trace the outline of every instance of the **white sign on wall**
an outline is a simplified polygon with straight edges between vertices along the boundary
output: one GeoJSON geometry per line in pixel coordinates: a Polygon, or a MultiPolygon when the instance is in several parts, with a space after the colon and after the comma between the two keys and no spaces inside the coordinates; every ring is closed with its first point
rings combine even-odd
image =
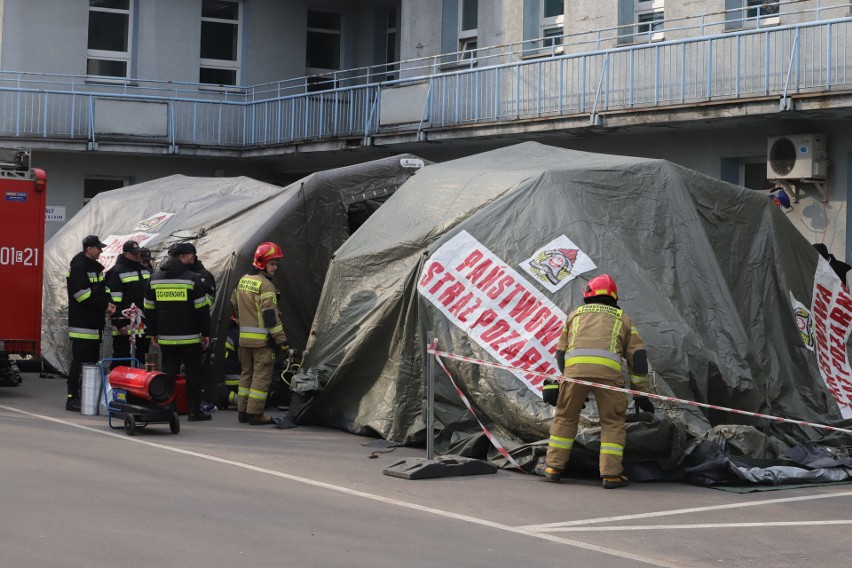
{"type": "Polygon", "coordinates": [[[45,209],[46,221],[63,222],[66,220],[66,206],[51,206],[47,205],[45,209]]]}

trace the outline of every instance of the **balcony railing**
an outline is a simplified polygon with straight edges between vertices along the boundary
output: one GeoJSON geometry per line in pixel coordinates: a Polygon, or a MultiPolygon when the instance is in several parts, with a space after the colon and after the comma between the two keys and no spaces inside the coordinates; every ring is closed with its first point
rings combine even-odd
{"type": "MultiPolygon", "coordinates": [[[[543,118],[587,116],[594,124],[603,113],[777,96],[781,108],[788,108],[791,96],[809,92],[821,93],[852,88],[848,49],[852,27],[852,17],[847,17],[605,48],[543,57],[516,57],[497,64],[478,59],[473,67],[445,69],[438,63],[423,73],[382,82],[342,83],[334,89],[316,92],[265,85],[242,89],[200,91],[197,85],[154,82],[89,83],[76,78],[19,73],[0,73],[0,135],[5,138],[86,141],[92,149],[105,140],[165,144],[174,152],[181,146],[256,148],[296,142],[372,136],[384,133],[407,133],[472,124],[497,124],[543,118]]],[[[401,68],[403,76],[412,68],[401,68]]]]}

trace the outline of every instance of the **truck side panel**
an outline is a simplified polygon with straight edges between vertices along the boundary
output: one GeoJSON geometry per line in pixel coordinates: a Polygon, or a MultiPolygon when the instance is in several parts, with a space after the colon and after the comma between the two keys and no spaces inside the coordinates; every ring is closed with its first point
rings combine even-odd
{"type": "Polygon", "coordinates": [[[24,175],[23,179],[0,174],[0,338],[4,343],[6,352],[40,354],[41,330],[43,256],[46,197],[46,176],[42,170],[34,169],[24,175]]]}

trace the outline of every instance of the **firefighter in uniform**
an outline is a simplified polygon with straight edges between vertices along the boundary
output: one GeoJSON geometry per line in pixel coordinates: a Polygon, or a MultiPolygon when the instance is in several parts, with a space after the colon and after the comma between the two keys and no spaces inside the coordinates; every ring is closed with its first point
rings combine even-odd
{"type": "Polygon", "coordinates": [[[239,326],[237,322],[236,317],[232,314],[227,330],[224,357],[224,381],[216,386],[216,406],[220,409],[237,408],[236,399],[241,371],[241,365],[238,357],[239,343],[239,326]]]}
{"type": "MultiPolygon", "coordinates": [[[[130,329],[131,320],[124,312],[136,308],[139,312],[138,319],[144,317],[142,311],[144,303],[144,292],[151,274],[141,263],[141,248],[136,241],[131,240],[124,243],[122,255],[117,258],[115,265],[106,272],[106,283],[109,288],[112,300],[118,308],[112,318],[113,330],[113,358],[131,358],[131,335],[135,345],[135,359],[144,362],[150,341],[144,329],[130,329]]],[[[112,361],[111,368],[128,363],[119,361],[112,361]]]]}
{"type": "Polygon", "coordinates": [[[213,417],[201,409],[202,386],[201,368],[203,351],[208,347],[211,327],[209,304],[204,287],[199,278],[189,267],[195,261],[196,249],[191,243],[181,242],[172,245],[168,250],[169,258],[152,276],[146,289],[144,305],[149,333],[155,343],[160,345],[162,356],[162,369],[165,374],[177,376],[183,363],[189,409],[188,421],[200,421],[209,420],[213,417]]]}
{"type": "Polygon", "coordinates": [[[107,245],[101,242],[98,236],[88,235],[82,241],[83,250],[73,257],[66,278],[68,298],[68,332],[72,345],[72,361],[67,381],[67,393],[66,410],[80,412],[80,382],[83,363],[96,363],[100,358],[100,347],[106,316],[111,316],[117,307],[110,301],[110,293],[104,281],[103,265],[97,261],[102,251],[107,245]]]}
{"type": "Polygon", "coordinates": [[[271,382],[274,365],[274,345],[281,349],[286,349],[286,338],[277,308],[277,291],[272,279],[277,269],[279,260],[284,256],[279,246],[270,242],[264,242],[258,246],[255,252],[252,270],[240,280],[231,298],[231,304],[239,325],[239,358],[241,365],[237,402],[238,420],[253,425],[274,424],[273,418],[263,414],[271,382]]]}
{"type": "MultiPolygon", "coordinates": [[[[568,316],[557,346],[557,363],[564,376],[601,384],[624,388],[622,361],[626,359],[632,390],[647,391],[647,356],[644,344],[631,319],[617,304],[618,295],[615,281],[608,275],[604,274],[591,279],[583,289],[584,305],[577,308],[568,316]]],[[[625,423],[628,400],[626,393],[591,387],[574,383],[555,384],[547,380],[543,389],[543,398],[549,403],[556,397],[556,411],[552,422],[544,472],[547,481],[559,481],[562,470],[568,462],[578,427],[580,414],[589,392],[593,390],[598,407],[601,429],[601,441],[599,467],[603,487],[609,489],[627,486],[630,480],[623,474],[622,462],[626,436],[625,423]]],[[[653,412],[654,408],[648,397],[634,397],[639,408],[653,412]]]]}

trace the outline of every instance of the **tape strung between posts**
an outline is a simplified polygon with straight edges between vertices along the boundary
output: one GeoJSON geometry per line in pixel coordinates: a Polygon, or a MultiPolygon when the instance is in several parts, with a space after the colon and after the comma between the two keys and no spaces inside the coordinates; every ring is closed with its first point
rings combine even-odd
{"type": "Polygon", "coordinates": [[[427,353],[435,355],[440,362],[440,357],[511,371],[519,371],[525,374],[531,374],[561,382],[569,382],[612,391],[622,392],[655,399],[712,409],[766,419],[781,422],[789,423],[850,434],[852,434],[852,430],[805,421],[785,418],[764,414],[692,401],[646,392],[595,383],[578,379],[560,376],[553,376],[530,370],[522,369],[437,350],[437,346],[433,344],[427,348],[427,353]]]}
{"type": "Polygon", "coordinates": [[[440,357],[436,355],[436,359],[439,365],[446,374],[456,391],[470,412],[477,421],[488,439],[499,453],[504,457],[516,468],[522,472],[526,473],[517,462],[491,433],[478,418],[469,400],[459,388],[446,367],[440,357]]]}

